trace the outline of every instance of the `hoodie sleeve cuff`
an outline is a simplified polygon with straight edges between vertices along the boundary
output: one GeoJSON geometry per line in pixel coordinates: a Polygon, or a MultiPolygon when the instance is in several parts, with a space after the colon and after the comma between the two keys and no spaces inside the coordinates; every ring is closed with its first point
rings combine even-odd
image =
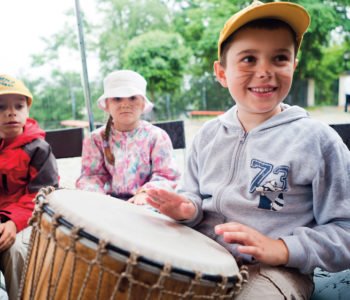
{"type": "Polygon", "coordinates": [[[194,204],[196,211],[193,217],[193,218],[186,220],[178,221],[178,223],[185,225],[189,227],[193,227],[195,226],[202,220],[203,216],[203,212],[201,208],[196,202],[191,199],[187,199],[190,201],[194,204]]]}
{"type": "Polygon", "coordinates": [[[289,252],[289,257],[288,262],[286,265],[286,267],[298,268],[301,272],[306,273],[308,272],[307,268],[308,254],[305,249],[302,245],[299,239],[295,236],[288,236],[280,238],[283,240],[287,247],[289,252]]]}

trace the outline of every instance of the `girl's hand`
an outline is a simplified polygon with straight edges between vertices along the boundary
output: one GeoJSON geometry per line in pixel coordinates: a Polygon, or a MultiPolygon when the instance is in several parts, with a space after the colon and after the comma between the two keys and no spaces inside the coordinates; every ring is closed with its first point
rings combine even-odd
{"type": "Polygon", "coordinates": [[[147,192],[142,192],[137,194],[136,194],[131,198],[127,201],[129,202],[137,205],[144,205],[148,204],[147,199],[148,198],[150,197],[145,193],[147,192]]]}
{"type": "Polygon", "coordinates": [[[9,220],[4,223],[0,224],[0,252],[2,252],[10,248],[14,243],[16,239],[17,228],[14,222],[10,220],[9,220]]]}
{"type": "Polygon", "coordinates": [[[160,189],[150,189],[146,191],[146,192],[149,197],[147,199],[148,204],[155,208],[161,213],[170,217],[176,220],[187,220],[193,218],[196,212],[196,209],[193,203],[188,200],[184,197],[174,192],[170,192],[166,190],[160,189]]]}
{"type": "Polygon", "coordinates": [[[284,242],[280,240],[273,239],[262,234],[256,230],[242,224],[234,222],[222,224],[216,226],[215,229],[216,234],[223,236],[224,240],[229,243],[236,243],[240,244],[237,249],[240,253],[251,255],[258,261],[272,266],[285,265],[288,261],[289,254],[288,249],[284,242]]]}

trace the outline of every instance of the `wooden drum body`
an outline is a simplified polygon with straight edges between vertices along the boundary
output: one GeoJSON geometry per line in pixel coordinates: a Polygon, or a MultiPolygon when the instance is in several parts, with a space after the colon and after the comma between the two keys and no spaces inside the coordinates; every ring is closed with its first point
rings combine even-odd
{"type": "Polygon", "coordinates": [[[134,300],[145,299],[232,299],[240,290],[245,278],[245,272],[240,272],[233,257],[221,246],[205,236],[158,213],[111,197],[95,193],[75,190],[61,190],[43,189],[36,198],[37,205],[32,221],[33,229],[25,272],[21,284],[21,299],[73,299],[130,299],[134,300]]]}

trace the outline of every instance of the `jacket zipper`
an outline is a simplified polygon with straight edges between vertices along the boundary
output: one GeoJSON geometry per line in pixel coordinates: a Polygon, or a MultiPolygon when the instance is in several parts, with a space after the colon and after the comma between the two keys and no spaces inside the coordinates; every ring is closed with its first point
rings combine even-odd
{"type": "Polygon", "coordinates": [[[247,132],[243,132],[243,133],[240,137],[238,148],[235,155],[234,156],[234,160],[233,167],[231,163],[231,168],[229,172],[228,180],[223,184],[219,187],[219,191],[216,197],[216,210],[224,215],[220,207],[221,197],[223,193],[225,187],[234,181],[235,178],[237,173],[237,166],[239,161],[239,157],[246,140],[248,133],[247,132]]]}

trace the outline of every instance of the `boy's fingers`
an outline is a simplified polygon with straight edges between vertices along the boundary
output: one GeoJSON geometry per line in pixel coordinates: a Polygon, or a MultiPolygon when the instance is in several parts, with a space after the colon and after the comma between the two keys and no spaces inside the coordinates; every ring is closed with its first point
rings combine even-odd
{"type": "Polygon", "coordinates": [[[226,223],[215,226],[215,232],[218,234],[223,234],[223,233],[228,231],[231,232],[235,232],[239,231],[239,232],[243,231],[247,231],[247,227],[239,223],[233,222],[229,222],[231,223],[226,223]]]}
{"type": "Polygon", "coordinates": [[[247,254],[252,256],[256,258],[256,259],[260,258],[261,254],[261,250],[259,248],[252,246],[238,246],[237,249],[240,253],[247,254]]]}
{"type": "Polygon", "coordinates": [[[250,235],[244,232],[224,232],[223,235],[225,241],[232,243],[238,243],[244,245],[254,245],[254,243],[250,235]]]}

